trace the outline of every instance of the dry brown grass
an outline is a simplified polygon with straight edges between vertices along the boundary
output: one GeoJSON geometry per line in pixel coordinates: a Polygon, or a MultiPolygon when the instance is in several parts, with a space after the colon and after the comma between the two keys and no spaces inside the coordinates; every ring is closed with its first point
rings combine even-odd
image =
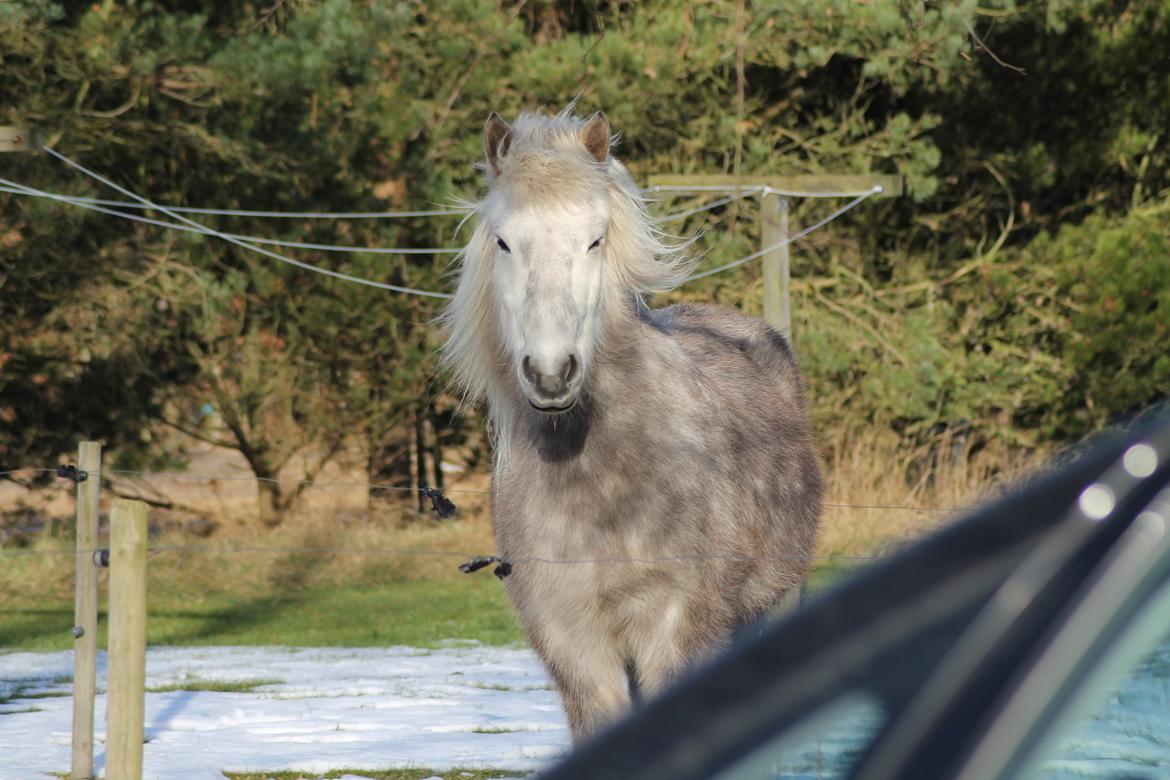
{"type": "Polygon", "coordinates": [[[825,442],[827,486],[826,505],[817,552],[824,557],[878,555],[957,519],[967,510],[998,494],[1039,468],[1044,459],[1042,453],[1014,451],[996,442],[974,451],[967,440],[947,433],[919,447],[908,447],[893,431],[878,428],[839,432],[825,442]]]}
{"type": "MultiPolygon", "coordinates": [[[[278,529],[263,528],[257,521],[257,486],[238,453],[208,450],[198,452],[186,472],[141,477],[112,473],[107,476],[119,494],[175,503],[175,509],[150,508],[153,553],[150,567],[152,587],[177,587],[192,593],[234,590],[257,591],[301,586],[324,587],[362,582],[450,579],[464,576],[456,567],[468,557],[492,553],[494,548],[487,505],[487,474],[457,475],[448,488],[459,509],[457,518],[439,521],[429,512],[418,514],[409,492],[376,492],[387,499],[371,501],[364,473],[341,462],[318,477],[319,486],[309,487],[278,529]],[[208,520],[214,524],[211,534],[204,536],[208,520]]],[[[72,589],[71,526],[74,503],[72,487],[62,481],[37,492],[18,491],[11,485],[0,498],[0,513],[22,506],[35,515],[52,519],[49,532],[29,535],[19,557],[10,558],[0,570],[0,591],[16,594],[28,590],[66,595],[72,589]]],[[[104,519],[117,496],[103,489],[101,543],[105,545],[104,519]]],[[[302,477],[294,466],[280,477],[291,482],[302,477]]]]}
{"type": "MultiPolygon", "coordinates": [[[[459,474],[447,488],[460,509],[457,519],[442,521],[416,511],[408,493],[391,493],[391,500],[370,502],[364,474],[356,466],[339,463],[326,471],[276,529],[261,528],[256,519],[257,487],[237,454],[210,450],[198,452],[186,473],[135,478],[111,474],[119,492],[173,501],[182,509],[151,511],[157,532],[151,546],[179,548],[156,552],[151,565],[152,587],[203,593],[339,586],[356,583],[460,578],[457,564],[470,557],[494,551],[487,502],[488,475],[480,473],[459,474]],[[215,531],[205,538],[191,534],[193,518],[215,522],[215,531]]],[[[825,439],[827,495],[817,555],[823,558],[878,555],[959,517],[961,513],[935,510],[969,508],[1040,464],[1041,456],[989,445],[974,453],[960,440],[944,436],[926,445],[911,449],[889,430],[868,429],[836,434],[825,439]]],[[[38,592],[70,593],[72,562],[68,555],[69,533],[64,531],[38,537],[30,549],[50,553],[13,559],[0,570],[0,589],[16,594],[35,582],[38,592]]],[[[35,498],[42,511],[66,519],[74,512],[71,491],[63,484],[35,498]]],[[[294,467],[281,477],[290,481],[300,478],[294,467]]],[[[104,496],[103,513],[114,497],[104,496]]]]}

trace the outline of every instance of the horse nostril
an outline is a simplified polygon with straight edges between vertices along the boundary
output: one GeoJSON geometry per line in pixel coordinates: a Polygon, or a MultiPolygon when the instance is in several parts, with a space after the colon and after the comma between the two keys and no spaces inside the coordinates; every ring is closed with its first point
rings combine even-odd
{"type": "Polygon", "coordinates": [[[524,377],[533,384],[537,384],[538,377],[531,367],[530,359],[527,355],[523,357],[521,366],[524,377]]]}
{"type": "Polygon", "coordinates": [[[574,355],[570,354],[562,371],[562,379],[566,384],[571,382],[576,376],[578,372],[578,363],[576,358],[574,355]]]}

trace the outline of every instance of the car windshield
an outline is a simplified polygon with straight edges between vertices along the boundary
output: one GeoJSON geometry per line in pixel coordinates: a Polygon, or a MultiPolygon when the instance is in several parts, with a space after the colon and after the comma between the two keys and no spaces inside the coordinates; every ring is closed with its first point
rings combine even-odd
{"type": "Polygon", "coordinates": [[[1107,655],[1099,660],[1095,672],[1081,682],[1081,689],[1062,717],[1057,718],[1050,731],[1046,748],[1041,748],[1038,763],[1025,775],[1031,780],[1068,780],[1087,778],[1163,778],[1170,775],[1170,631],[1165,622],[1170,610],[1170,587],[1168,583],[1157,596],[1145,602],[1140,613],[1107,655]]]}
{"type": "Polygon", "coordinates": [[[809,716],[806,723],[789,731],[716,776],[716,780],[741,780],[805,778],[844,778],[888,719],[888,713],[877,699],[856,693],[825,706],[809,716]]]}

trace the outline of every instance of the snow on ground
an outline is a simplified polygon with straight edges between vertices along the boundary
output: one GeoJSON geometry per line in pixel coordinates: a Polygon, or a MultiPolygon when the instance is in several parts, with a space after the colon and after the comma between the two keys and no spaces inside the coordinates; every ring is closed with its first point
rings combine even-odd
{"type": "MultiPolygon", "coordinates": [[[[263,648],[250,647],[150,648],[147,654],[144,777],[149,780],[223,780],[222,772],[295,770],[318,773],[341,769],[371,770],[410,767],[445,769],[453,767],[536,770],[567,751],[569,738],[557,695],[531,651],[460,644],[437,649],[263,648]],[[157,689],[232,683],[264,682],[247,692],[157,689]]],[[[72,652],[0,654],[0,780],[44,780],[51,773],[69,772],[70,754],[72,652]]],[[[106,656],[99,655],[94,760],[100,775],[104,770],[106,656]]]]}

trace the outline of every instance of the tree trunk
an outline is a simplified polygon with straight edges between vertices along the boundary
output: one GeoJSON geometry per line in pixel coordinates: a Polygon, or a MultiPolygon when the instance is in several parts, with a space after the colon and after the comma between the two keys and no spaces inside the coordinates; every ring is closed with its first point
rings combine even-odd
{"type": "Polygon", "coordinates": [[[444,484],[444,475],[442,469],[443,446],[441,433],[442,427],[442,421],[432,405],[431,413],[427,416],[430,424],[432,440],[430,450],[431,454],[432,480],[431,486],[442,491],[444,484]]]}
{"type": "Polygon", "coordinates": [[[414,417],[415,429],[415,444],[416,470],[418,493],[418,512],[423,513],[427,508],[427,500],[423,489],[427,487],[427,473],[425,433],[424,425],[425,421],[424,410],[421,403],[416,409],[414,417]]]}
{"type": "Polygon", "coordinates": [[[372,519],[374,513],[394,504],[403,497],[403,488],[409,491],[412,478],[412,450],[410,434],[399,425],[394,431],[370,440],[367,447],[367,478],[371,487],[368,492],[367,509],[372,519]],[[372,486],[389,486],[380,488],[372,486]]]}
{"type": "MultiPolygon", "coordinates": [[[[258,516],[261,523],[267,528],[275,528],[281,524],[284,513],[287,508],[283,492],[279,483],[265,479],[261,479],[257,482],[258,488],[258,516]]],[[[256,475],[265,477],[268,475],[256,475]]]]}

